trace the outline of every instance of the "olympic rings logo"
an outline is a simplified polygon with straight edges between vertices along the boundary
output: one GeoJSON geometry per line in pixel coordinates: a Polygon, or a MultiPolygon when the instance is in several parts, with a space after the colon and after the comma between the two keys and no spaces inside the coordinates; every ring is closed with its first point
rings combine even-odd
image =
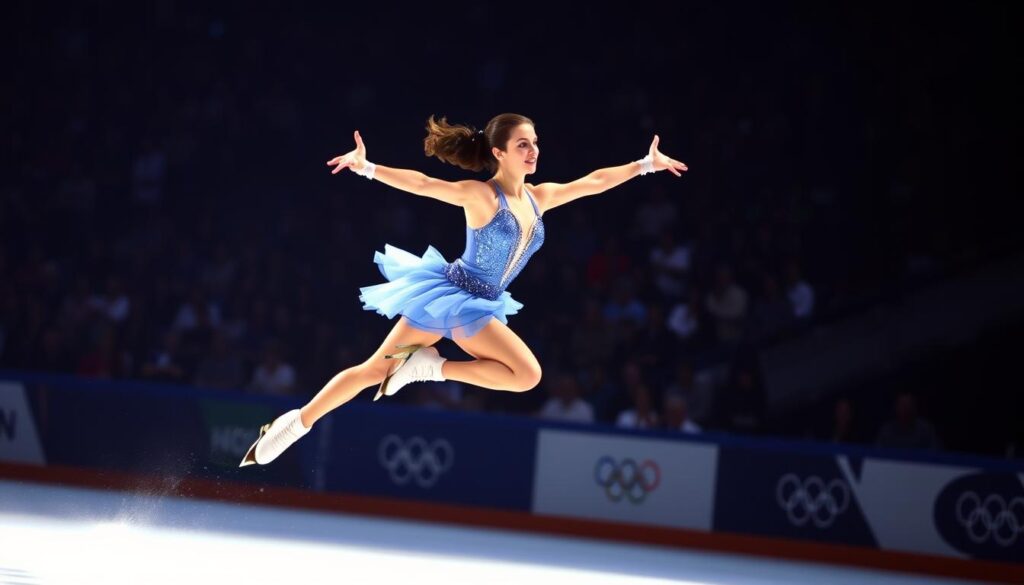
{"type": "Polygon", "coordinates": [[[791,524],[795,526],[803,526],[811,520],[818,528],[827,528],[849,507],[851,497],[849,489],[844,481],[835,478],[826,484],[821,478],[813,475],[802,482],[797,475],[791,473],[781,477],[776,487],[776,498],[779,505],[785,512],[791,524]]]}
{"type": "Polygon", "coordinates": [[[623,459],[620,463],[609,456],[603,456],[596,462],[594,473],[596,483],[605,490],[607,497],[614,502],[618,502],[625,498],[636,504],[642,503],[650,493],[654,491],[660,483],[661,475],[660,468],[654,461],[646,460],[639,464],[629,458],[623,459]]]}
{"type": "Polygon", "coordinates": [[[446,439],[437,439],[428,443],[423,437],[415,436],[404,442],[398,435],[392,434],[385,437],[378,446],[378,458],[381,465],[387,470],[392,481],[398,485],[405,485],[412,481],[423,488],[429,488],[436,484],[442,474],[451,469],[454,463],[454,449],[446,439]]]}
{"type": "Polygon", "coordinates": [[[957,500],[955,511],[958,522],[965,528],[968,535],[974,543],[983,544],[991,538],[1001,546],[1008,547],[1014,544],[1020,534],[1024,533],[1024,497],[1015,497],[1007,503],[1002,496],[993,494],[982,500],[977,493],[970,491],[962,494],[957,500]]]}

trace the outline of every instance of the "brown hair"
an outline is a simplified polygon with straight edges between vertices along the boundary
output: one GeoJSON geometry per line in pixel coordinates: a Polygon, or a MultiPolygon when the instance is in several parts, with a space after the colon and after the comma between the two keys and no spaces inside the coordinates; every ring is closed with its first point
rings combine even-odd
{"type": "Polygon", "coordinates": [[[427,121],[427,136],[424,141],[424,151],[427,156],[435,156],[441,160],[468,170],[479,171],[487,169],[493,173],[497,168],[497,161],[491,153],[492,145],[502,149],[510,138],[513,129],[522,124],[533,124],[532,120],[519,114],[506,113],[493,117],[482,131],[467,125],[450,125],[444,117],[437,121],[433,115],[427,121]]]}

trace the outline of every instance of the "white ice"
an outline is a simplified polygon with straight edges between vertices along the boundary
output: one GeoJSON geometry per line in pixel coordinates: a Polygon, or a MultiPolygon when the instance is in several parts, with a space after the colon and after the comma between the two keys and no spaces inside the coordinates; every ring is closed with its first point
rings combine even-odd
{"type": "Polygon", "coordinates": [[[748,585],[822,583],[845,585],[968,583],[927,577],[662,547],[469,528],[332,513],[248,505],[0,480],[0,585],[79,585],[222,584],[275,585],[352,584],[385,585],[527,584],[592,585],[678,583],[699,585],[748,585]]]}

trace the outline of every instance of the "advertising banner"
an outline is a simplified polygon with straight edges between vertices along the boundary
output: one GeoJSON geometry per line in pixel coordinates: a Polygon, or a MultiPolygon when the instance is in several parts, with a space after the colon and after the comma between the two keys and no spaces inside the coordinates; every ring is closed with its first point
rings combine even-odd
{"type": "Polygon", "coordinates": [[[404,408],[373,407],[353,405],[332,414],[330,439],[327,443],[326,490],[384,497],[392,497],[526,511],[530,509],[530,494],[533,483],[533,458],[537,430],[526,421],[440,413],[430,416],[421,411],[404,408]]]}
{"type": "Polygon", "coordinates": [[[816,455],[723,446],[720,451],[714,524],[714,530],[876,547],[877,543],[849,480],[832,455],[816,455]]]}
{"type": "Polygon", "coordinates": [[[931,554],[952,557],[1024,562],[1024,475],[958,466],[823,453],[810,454],[743,447],[721,447],[713,530],[871,547],[884,550],[931,554]]]}
{"type": "Polygon", "coordinates": [[[955,466],[876,459],[866,459],[859,474],[840,456],[839,461],[850,478],[851,486],[882,549],[994,560],[1024,562],[1024,473],[1018,474],[955,466]]]}
{"type": "Polygon", "coordinates": [[[47,464],[139,473],[163,478],[171,485],[185,477],[306,487],[310,484],[305,461],[312,459],[310,444],[299,444],[272,466],[238,469],[238,463],[248,446],[256,439],[260,425],[269,421],[283,409],[279,406],[248,400],[226,393],[223,398],[211,398],[190,389],[140,384],[87,382],[55,377],[48,381],[0,382],[0,460],[43,463],[44,452],[47,464]]]}
{"type": "Polygon", "coordinates": [[[0,381],[0,461],[41,465],[46,462],[35,424],[33,415],[26,398],[24,386],[20,383],[0,381]]]}
{"type": "Polygon", "coordinates": [[[539,514],[637,523],[709,531],[711,527],[718,447],[713,445],[635,436],[611,435],[549,429],[540,429],[534,486],[533,511],[539,514]]]}

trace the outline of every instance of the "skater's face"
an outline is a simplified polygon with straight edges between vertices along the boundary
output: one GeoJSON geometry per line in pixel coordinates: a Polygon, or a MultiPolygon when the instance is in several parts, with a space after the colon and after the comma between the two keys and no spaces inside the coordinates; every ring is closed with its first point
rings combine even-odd
{"type": "Polygon", "coordinates": [[[539,149],[538,140],[534,128],[531,124],[521,124],[514,129],[504,151],[495,148],[495,155],[499,161],[499,165],[507,170],[517,174],[530,174],[535,172],[539,155],[539,149]]]}

